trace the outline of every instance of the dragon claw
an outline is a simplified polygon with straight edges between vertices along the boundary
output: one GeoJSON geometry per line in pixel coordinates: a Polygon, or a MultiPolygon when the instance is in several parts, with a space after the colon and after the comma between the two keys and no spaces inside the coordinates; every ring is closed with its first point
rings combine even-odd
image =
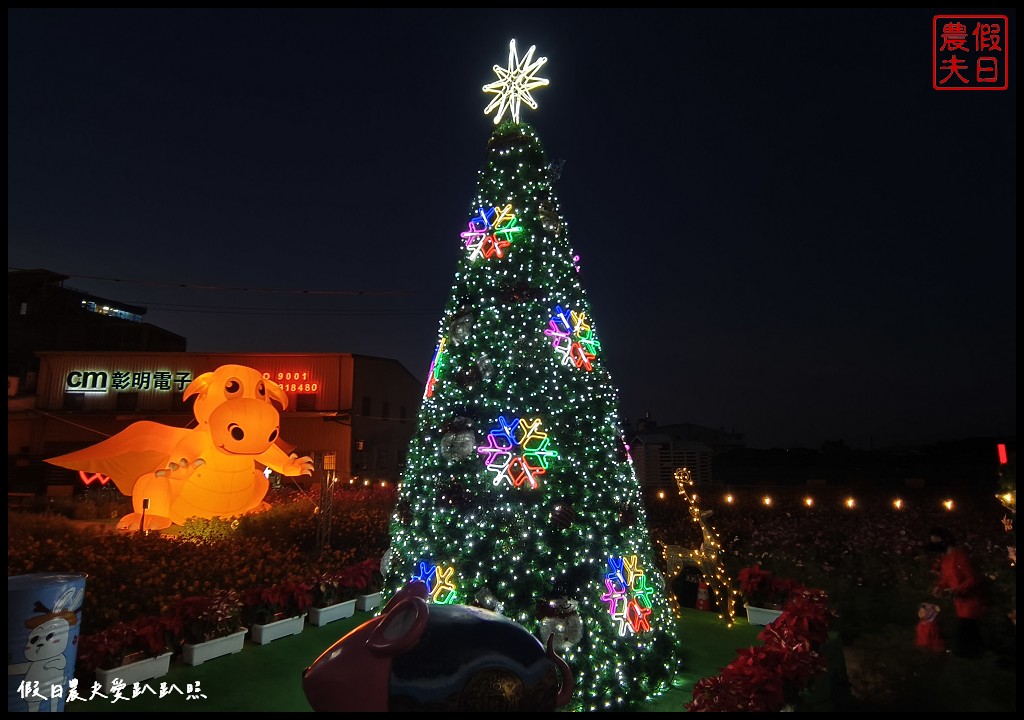
{"type": "Polygon", "coordinates": [[[309,456],[304,456],[300,458],[293,452],[289,457],[284,469],[284,474],[289,476],[300,475],[311,475],[314,467],[313,459],[309,456]]]}
{"type": "Polygon", "coordinates": [[[185,480],[194,472],[199,468],[206,464],[202,458],[198,458],[190,463],[187,458],[182,458],[177,462],[169,462],[166,468],[155,471],[154,476],[162,478],[169,478],[177,480],[185,480]]]}

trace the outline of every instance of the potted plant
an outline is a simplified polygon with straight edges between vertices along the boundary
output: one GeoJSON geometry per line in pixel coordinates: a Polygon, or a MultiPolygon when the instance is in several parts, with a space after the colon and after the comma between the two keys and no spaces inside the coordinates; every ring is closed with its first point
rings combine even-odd
{"type": "Polygon", "coordinates": [[[343,583],[355,593],[356,601],[356,609],[364,611],[369,611],[379,606],[381,602],[384,578],[380,570],[380,562],[373,559],[368,559],[350,566],[344,574],[343,583]]]}
{"type": "Polygon", "coordinates": [[[117,623],[99,632],[81,636],[78,653],[77,668],[87,673],[92,673],[105,692],[110,692],[115,680],[120,680],[129,685],[162,676],[168,672],[172,650],[180,636],[180,627],[173,616],[140,616],[134,620],[117,623]]]}
{"type": "Polygon", "coordinates": [[[241,620],[242,605],[238,592],[233,590],[217,590],[208,595],[187,597],[178,602],[172,611],[181,624],[183,640],[183,661],[190,665],[197,665],[215,657],[238,652],[242,649],[247,631],[241,620]]]}
{"type": "Polygon", "coordinates": [[[279,638],[299,633],[303,629],[307,610],[312,603],[313,595],[311,583],[305,581],[291,579],[267,587],[249,589],[241,593],[242,609],[242,622],[248,626],[253,641],[259,644],[265,644],[279,638]]]}
{"type": "Polygon", "coordinates": [[[312,578],[309,582],[312,594],[312,602],[308,611],[308,617],[311,624],[315,626],[321,626],[339,619],[350,617],[354,614],[356,601],[354,589],[344,583],[344,576],[336,571],[323,571],[312,578]]]}
{"type": "Polygon", "coordinates": [[[749,622],[758,625],[768,625],[780,616],[787,601],[792,593],[803,586],[789,579],[778,578],[770,571],[763,569],[759,564],[743,568],[737,575],[749,622]]]}

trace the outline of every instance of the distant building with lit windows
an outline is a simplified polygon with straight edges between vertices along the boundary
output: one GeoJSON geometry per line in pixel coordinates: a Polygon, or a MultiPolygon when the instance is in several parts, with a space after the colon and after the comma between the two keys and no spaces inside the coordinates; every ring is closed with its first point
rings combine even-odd
{"type": "Polygon", "coordinates": [[[690,469],[695,484],[701,484],[713,482],[713,458],[723,452],[744,447],[743,435],[692,424],[677,424],[660,426],[648,417],[639,421],[634,430],[629,436],[630,452],[638,479],[642,488],[655,490],[666,489],[677,491],[675,471],[680,468],[690,469]]]}
{"type": "Polygon", "coordinates": [[[41,351],[141,351],[180,352],[186,350],[186,338],[143,321],[147,308],[101,298],[63,285],[69,276],[41,269],[12,271],[8,273],[8,397],[34,393],[40,363],[35,353],[41,351]]]}

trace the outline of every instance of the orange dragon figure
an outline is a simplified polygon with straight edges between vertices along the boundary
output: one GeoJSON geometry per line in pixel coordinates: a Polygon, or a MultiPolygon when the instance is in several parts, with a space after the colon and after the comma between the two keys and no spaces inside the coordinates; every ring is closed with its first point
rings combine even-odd
{"type": "Polygon", "coordinates": [[[237,365],[225,365],[196,377],[184,391],[183,400],[195,396],[194,415],[199,424],[193,428],[180,428],[147,421],[136,422],[109,438],[85,449],[46,460],[52,464],[75,470],[105,474],[111,478],[121,492],[132,497],[134,512],[123,517],[117,526],[121,529],[140,529],[144,517],[145,530],[157,530],[183,523],[189,517],[230,517],[266,509],[265,497],[270,483],[256,465],[256,461],[286,476],[312,475],[313,459],[286,453],[278,444],[280,433],[280,415],[272,400],[287,408],[288,398],[282,389],[253,368],[237,365]],[[144,513],[143,499],[150,500],[144,513]]]}

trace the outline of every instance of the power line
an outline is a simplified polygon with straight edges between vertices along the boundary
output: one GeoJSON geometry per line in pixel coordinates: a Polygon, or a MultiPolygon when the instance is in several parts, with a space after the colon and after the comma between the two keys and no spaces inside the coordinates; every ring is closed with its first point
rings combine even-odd
{"type": "Polygon", "coordinates": [[[344,310],[297,308],[268,308],[233,306],[215,306],[155,303],[126,299],[125,304],[143,306],[150,310],[158,310],[162,312],[171,312],[205,314],[264,315],[291,315],[298,314],[320,316],[373,316],[396,315],[422,315],[439,316],[442,311],[431,309],[386,309],[344,310]]]}
{"type": "MultiPolygon", "coordinates": [[[[413,291],[403,290],[323,290],[256,288],[170,282],[162,281],[119,278],[61,273],[56,273],[70,278],[159,287],[183,289],[258,293],[327,296],[375,296],[398,295],[413,295],[413,291]]],[[[24,271],[28,268],[13,268],[8,265],[8,271],[24,271]]]]}

